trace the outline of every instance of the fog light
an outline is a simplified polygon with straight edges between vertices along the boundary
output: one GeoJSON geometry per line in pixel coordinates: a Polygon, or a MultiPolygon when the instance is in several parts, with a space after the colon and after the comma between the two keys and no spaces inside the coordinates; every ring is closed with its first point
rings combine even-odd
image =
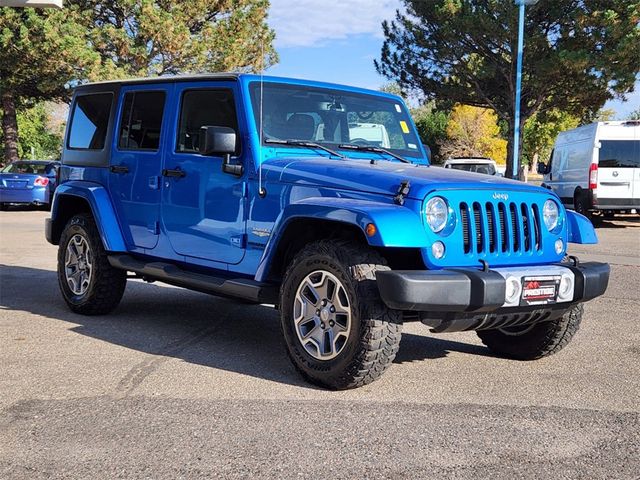
{"type": "Polygon", "coordinates": [[[432,244],[432,252],[433,256],[437,259],[441,259],[444,255],[445,251],[445,246],[442,241],[438,241],[432,244]]]}
{"type": "Polygon", "coordinates": [[[510,276],[512,277],[507,277],[506,282],[506,289],[505,298],[507,303],[514,303],[519,299],[521,288],[520,280],[518,278],[510,276]]]}
{"type": "Polygon", "coordinates": [[[573,288],[573,278],[569,275],[562,275],[559,287],[558,294],[561,299],[567,299],[571,293],[573,288]]]}
{"type": "Polygon", "coordinates": [[[555,242],[555,251],[557,255],[561,254],[564,250],[564,244],[562,240],[561,239],[557,239],[555,242]]]}

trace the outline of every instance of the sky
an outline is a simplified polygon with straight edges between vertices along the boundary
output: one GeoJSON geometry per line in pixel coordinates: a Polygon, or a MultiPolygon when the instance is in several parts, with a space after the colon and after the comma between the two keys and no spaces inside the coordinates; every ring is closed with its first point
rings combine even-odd
{"type": "MultiPolygon", "coordinates": [[[[266,74],[331,82],[377,89],[389,81],[376,72],[373,60],[379,57],[383,39],[381,22],[394,19],[396,10],[401,8],[401,0],[271,0],[269,23],[276,33],[275,45],[280,57],[280,63],[267,70],[266,74]]],[[[640,107],[640,81],[637,81],[634,93],[629,96],[626,102],[618,100],[608,102],[603,108],[615,110],[617,118],[624,119],[634,110],[640,107]]]]}

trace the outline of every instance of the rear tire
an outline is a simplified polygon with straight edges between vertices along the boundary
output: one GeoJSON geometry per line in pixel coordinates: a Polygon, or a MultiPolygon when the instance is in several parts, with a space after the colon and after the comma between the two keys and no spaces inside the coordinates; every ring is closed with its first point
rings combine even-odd
{"type": "Polygon", "coordinates": [[[376,271],[389,269],[384,259],[376,252],[368,247],[345,241],[332,241],[324,240],[312,243],[301,250],[290,263],[281,287],[281,325],[289,357],[298,371],[310,382],[331,389],[348,389],[368,384],[380,377],[391,364],[398,350],[401,337],[402,320],[400,312],[388,308],[381,300],[375,280],[376,271]]]}
{"type": "Polygon", "coordinates": [[[567,311],[561,318],[529,326],[511,328],[476,331],[479,337],[485,345],[498,354],[510,358],[521,360],[534,360],[554,354],[566,346],[578,331],[583,315],[583,304],[578,304],[567,311]]]}
{"type": "Polygon", "coordinates": [[[111,312],[119,303],[123,295],[126,285],[126,271],[113,268],[109,263],[98,230],[92,217],[87,214],[81,214],[73,217],[67,224],[61,236],[58,255],[58,276],[59,286],[64,299],[71,310],[77,313],[87,315],[99,315],[111,312]]]}
{"type": "Polygon", "coordinates": [[[585,194],[581,191],[576,191],[574,195],[574,210],[578,213],[586,217],[591,218],[592,216],[589,210],[590,206],[588,205],[588,201],[585,194]]]}

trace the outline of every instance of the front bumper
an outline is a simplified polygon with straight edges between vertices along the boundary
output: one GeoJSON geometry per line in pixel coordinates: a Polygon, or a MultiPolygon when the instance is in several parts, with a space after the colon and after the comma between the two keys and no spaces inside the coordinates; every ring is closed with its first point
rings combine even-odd
{"type": "Polygon", "coordinates": [[[513,269],[501,268],[493,270],[461,269],[451,269],[428,271],[400,271],[394,270],[377,272],[377,282],[382,300],[389,308],[406,311],[429,312],[452,312],[459,313],[527,310],[517,305],[509,305],[506,301],[506,277],[514,275],[553,275],[564,274],[573,276],[573,295],[548,307],[556,308],[590,300],[603,294],[608,286],[610,269],[607,263],[588,262],[574,265],[562,263],[553,265],[513,269]]]}

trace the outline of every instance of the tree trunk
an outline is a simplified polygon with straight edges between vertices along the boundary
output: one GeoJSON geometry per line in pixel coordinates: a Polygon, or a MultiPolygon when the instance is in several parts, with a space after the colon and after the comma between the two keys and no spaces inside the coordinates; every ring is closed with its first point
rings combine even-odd
{"type": "Polygon", "coordinates": [[[11,162],[19,160],[18,153],[18,130],[15,103],[14,97],[10,91],[3,90],[1,97],[1,106],[3,111],[2,122],[2,126],[4,138],[4,158],[2,163],[7,164],[11,162]]]}

